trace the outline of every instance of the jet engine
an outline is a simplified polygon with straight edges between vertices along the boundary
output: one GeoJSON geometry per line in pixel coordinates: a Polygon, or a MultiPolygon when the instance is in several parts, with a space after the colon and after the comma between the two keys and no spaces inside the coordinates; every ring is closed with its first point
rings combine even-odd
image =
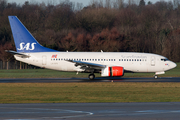
{"type": "Polygon", "coordinates": [[[110,66],[112,67],[107,67],[103,69],[102,70],[101,76],[106,76],[113,77],[117,77],[124,76],[124,68],[120,66],[110,66]]]}

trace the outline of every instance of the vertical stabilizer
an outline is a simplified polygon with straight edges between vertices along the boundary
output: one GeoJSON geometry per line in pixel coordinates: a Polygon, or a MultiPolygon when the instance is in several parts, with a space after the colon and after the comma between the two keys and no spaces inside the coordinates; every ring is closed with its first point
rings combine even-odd
{"type": "Polygon", "coordinates": [[[41,46],[28,30],[26,28],[16,16],[8,16],[12,32],[16,48],[17,52],[22,53],[23,51],[23,53],[40,52],[57,52],[57,51],[41,46]]]}

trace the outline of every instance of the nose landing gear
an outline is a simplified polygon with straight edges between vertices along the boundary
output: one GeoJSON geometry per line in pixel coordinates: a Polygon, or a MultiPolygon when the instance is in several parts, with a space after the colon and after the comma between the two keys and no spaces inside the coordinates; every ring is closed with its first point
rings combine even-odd
{"type": "Polygon", "coordinates": [[[155,74],[154,79],[158,79],[158,76],[156,75],[155,74]]]}
{"type": "Polygon", "coordinates": [[[155,79],[158,79],[158,75],[160,75],[165,74],[164,70],[163,72],[156,72],[154,76],[155,79]]]}

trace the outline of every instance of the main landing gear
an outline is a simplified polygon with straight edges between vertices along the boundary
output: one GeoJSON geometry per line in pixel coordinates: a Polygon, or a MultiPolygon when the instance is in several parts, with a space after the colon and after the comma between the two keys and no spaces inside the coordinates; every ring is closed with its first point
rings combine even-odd
{"type": "Polygon", "coordinates": [[[94,80],[95,76],[94,74],[91,74],[87,77],[91,80],[94,80]]]}

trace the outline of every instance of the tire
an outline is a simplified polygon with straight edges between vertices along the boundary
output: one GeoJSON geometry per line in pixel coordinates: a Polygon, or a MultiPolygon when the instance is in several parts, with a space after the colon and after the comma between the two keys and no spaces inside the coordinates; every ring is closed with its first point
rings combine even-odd
{"type": "Polygon", "coordinates": [[[90,74],[88,78],[90,79],[88,80],[94,80],[95,76],[94,74],[90,74]]]}
{"type": "Polygon", "coordinates": [[[158,76],[156,75],[153,77],[156,79],[158,79],[158,76]]]}

